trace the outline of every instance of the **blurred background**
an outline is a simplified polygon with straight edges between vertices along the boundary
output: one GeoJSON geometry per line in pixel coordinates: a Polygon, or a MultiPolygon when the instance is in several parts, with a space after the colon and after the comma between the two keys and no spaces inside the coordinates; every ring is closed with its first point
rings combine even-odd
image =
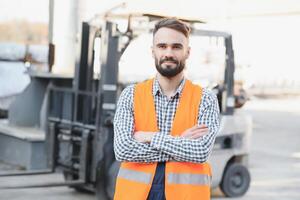
{"type": "MultiPolygon", "coordinates": [[[[94,23],[99,17],[142,13],[182,18],[202,21],[196,27],[201,30],[212,30],[226,32],[232,34],[235,67],[234,76],[234,91],[236,110],[251,117],[251,136],[249,143],[247,168],[250,172],[251,180],[248,192],[237,199],[300,199],[300,75],[300,61],[299,57],[300,47],[300,2],[296,0],[210,0],[187,0],[183,1],[159,0],[148,1],[140,0],[119,1],[115,0],[65,0],[61,1],[49,0],[0,0],[0,167],[0,171],[39,169],[46,167],[43,150],[45,137],[46,121],[40,120],[45,118],[44,95],[49,79],[69,80],[76,75],[76,67],[80,62],[80,50],[82,42],[82,22],[94,23]],[[43,82],[35,78],[44,77],[43,82]],[[24,153],[28,145],[30,145],[28,152],[24,153]],[[21,140],[26,142],[18,144],[21,140]]],[[[220,45],[222,42],[208,38],[204,39],[192,36],[190,42],[192,50],[187,65],[186,73],[189,78],[205,87],[215,89],[224,78],[226,56],[224,46],[220,45]]],[[[138,37],[130,43],[119,61],[119,83],[124,86],[130,83],[141,81],[156,74],[151,54],[152,34],[141,30],[138,37]]],[[[4,190],[0,191],[0,199],[33,199],[95,199],[93,194],[78,192],[66,187],[48,189],[42,188],[36,189],[4,190]]],[[[0,177],[0,186],[28,181],[19,177],[0,177]]],[[[32,181],[61,179],[61,177],[41,175],[37,177],[31,177],[32,181]]],[[[99,77],[101,65],[100,59],[94,59],[94,75],[99,77]]],[[[128,24],[126,20],[115,19],[120,31],[125,31],[128,24]]],[[[227,199],[218,187],[213,192],[215,199],[227,199]]],[[[96,41],[94,50],[100,54],[100,41],[96,41]]]]}

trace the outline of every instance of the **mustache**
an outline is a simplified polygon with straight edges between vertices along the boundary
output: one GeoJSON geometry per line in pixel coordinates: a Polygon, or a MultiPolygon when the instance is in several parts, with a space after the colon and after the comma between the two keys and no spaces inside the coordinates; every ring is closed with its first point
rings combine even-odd
{"type": "Polygon", "coordinates": [[[165,62],[172,62],[176,64],[178,64],[178,61],[172,57],[167,57],[165,58],[164,58],[160,60],[160,64],[164,63],[165,62]]]}

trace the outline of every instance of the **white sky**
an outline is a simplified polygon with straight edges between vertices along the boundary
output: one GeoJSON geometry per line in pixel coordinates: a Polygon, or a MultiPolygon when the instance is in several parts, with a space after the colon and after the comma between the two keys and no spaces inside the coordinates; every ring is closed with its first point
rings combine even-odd
{"type": "Polygon", "coordinates": [[[0,0],[0,21],[3,21],[15,19],[22,19],[34,22],[42,22],[47,23],[48,21],[48,0],[0,0]]]}

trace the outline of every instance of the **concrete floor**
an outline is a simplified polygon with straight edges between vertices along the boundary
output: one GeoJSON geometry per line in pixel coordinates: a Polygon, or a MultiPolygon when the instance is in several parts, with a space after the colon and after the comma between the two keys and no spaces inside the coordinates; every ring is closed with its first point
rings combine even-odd
{"type": "MultiPolygon", "coordinates": [[[[248,192],[245,196],[234,199],[238,200],[267,200],[271,199],[286,200],[300,200],[300,97],[297,98],[267,99],[252,99],[243,109],[253,117],[254,126],[250,156],[250,171],[252,179],[251,185],[248,192]]],[[[93,194],[80,193],[66,187],[60,187],[58,188],[22,189],[14,190],[0,190],[0,200],[4,199],[17,200],[31,200],[35,199],[44,200],[91,200],[95,199],[93,194]]],[[[0,178],[0,186],[7,185],[54,181],[62,180],[62,176],[58,174],[53,175],[29,177],[13,177],[0,178]]],[[[217,200],[228,199],[221,196],[220,191],[215,191],[213,198],[217,200]]],[[[8,167],[0,167],[0,170],[5,171],[8,167]]]]}

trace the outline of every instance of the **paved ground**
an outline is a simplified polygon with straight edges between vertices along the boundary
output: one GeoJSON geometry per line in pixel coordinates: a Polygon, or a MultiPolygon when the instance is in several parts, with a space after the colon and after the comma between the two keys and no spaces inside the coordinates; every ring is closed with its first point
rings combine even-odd
{"type": "MultiPolygon", "coordinates": [[[[273,100],[267,99],[253,99],[245,106],[244,110],[253,116],[254,124],[254,129],[252,139],[250,162],[250,169],[252,180],[250,189],[246,195],[240,198],[234,198],[237,200],[267,200],[271,199],[286,200],[300,200],[300,98],[286,98],[273,100]]],[[[66,187],[58,188],[29,189],[15,190],[4,190],[0,191],[0,200],[4,199],[17,200],[31,200],[35,199],[42,200],[91,200],[95,199],[93,195],[80,193],[66,187]]],[[[37,176],[33,178],[0,178],[0,185],[20,184],[34,182],[41,182],[63,180],[60,175],[37,176]]],[[[227,199],[220,195],[220,192],[216,191],[214,199],[219,200],[227,199]]],[[[10,167],[1,165],[0,170],[4,171],[10,167]]]]}

